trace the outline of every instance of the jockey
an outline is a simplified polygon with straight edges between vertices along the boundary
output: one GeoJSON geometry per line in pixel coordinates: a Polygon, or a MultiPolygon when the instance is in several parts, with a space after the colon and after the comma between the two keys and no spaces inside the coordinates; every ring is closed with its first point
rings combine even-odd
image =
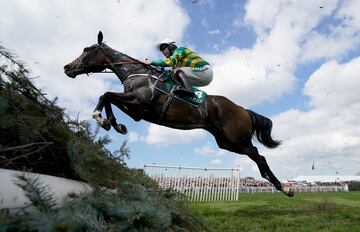
{"type": "Polygon", "coordinates": [[[174,40],[168,39],[164,39],[156,45],[157,49],[162,52],[166,59],[162,60],[153,61],[149,64],[156,66],[167,67],[171,67],[174,73],[176,78],[181,84],[173,93],[177,95],[188,96],[194,96],[191,86],[204,86],[209,85],[213,78],[213,72],[211,67],[209,63],[203,59],[190,49],[183,47],[177,47],[174,40]]]}

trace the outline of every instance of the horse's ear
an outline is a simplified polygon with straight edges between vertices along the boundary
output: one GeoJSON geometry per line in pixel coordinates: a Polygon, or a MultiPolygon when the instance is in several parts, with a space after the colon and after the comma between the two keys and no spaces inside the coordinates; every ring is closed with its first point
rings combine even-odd
{"type": "Polygon", "coordinates": [[[101,31],[99,31],[98,36],[98,44],[100,45],[102,43],[103,39],[103,35],[101,31]]]}

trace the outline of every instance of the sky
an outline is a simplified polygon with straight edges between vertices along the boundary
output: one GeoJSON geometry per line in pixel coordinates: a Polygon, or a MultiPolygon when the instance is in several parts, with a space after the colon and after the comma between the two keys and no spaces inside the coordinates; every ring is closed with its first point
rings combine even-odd
{"type": "MultiPolygon", "coordinates": [[[[104,41],[111,47],[140,60],[164,58],[155,48],[155,44],[165,38],[173,38],[179,46],[188,46],[212,64],[215,78],[211,85],[201,88],[209,94],[223,95],[237,104],[270,118],[273,122],[273,138],[281,140],[283,145],[275,149],[269,149],[253,140],[260,153],[265,156],[271,169],[280,180],[291,179],[300,175],[355,175],[360,173],[360,1],[354,0],[291,1],[287,0],[251,0],[247,1],[229,0],[179,0],[108,0],[104,1],[88,0],[71,1],[21,0],[0,0],[0,44],[15,52],[21,60],[25,61],[35,77],[34,82],[51,99],[58,98],[57,102],[69,115],[78,116],[84,120],[91,120],[91,114],[100,96],[107,91],[122,91],[123,87],[114,74],[96,74],[79,76],[75,79],[67,78],[62,67],[80,55],[84,47],[95,44],[99,29],[104,33],[104,41]]],[[[126,125],[129,131],[128,135],[119,135],[113,130],[107,132],[102,129],[100,136],[108,135],[113,140],[108,149],[117,150],[125,140],[131,151],[130,159],[126,161],[130,168],[140,168],[145,164],[153,164],[215,168],[240,168],[242,176],[261,178],[256,165],[246,156],[219,149],[213,137],[205,131],[200,129],[187,131],[177,130],[151,124],[145,121],[135,122],[119,110],[114,109],[118,121],[126,125]]]]}

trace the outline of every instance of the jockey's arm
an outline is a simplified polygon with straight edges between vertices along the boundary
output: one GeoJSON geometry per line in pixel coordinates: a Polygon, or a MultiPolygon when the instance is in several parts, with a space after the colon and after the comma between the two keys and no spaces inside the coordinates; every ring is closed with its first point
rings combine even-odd
{"type": "Polygon", "coordinates": [[[170,67],[171,65],[166,62],[164,61],[166,60],[160,60],[162,59],[150,62],[150,65],[165,67],[170,67]]]}
{"type": "Polygon", "coordinates": [[[162,59],[154,61],[153,61],[149,64],[156,66],[166,67],[170,67],[175,68],[178,64],[181,58],[181,54],[175,51],[173,55],[168,58],[162,60],[162,59]]]}

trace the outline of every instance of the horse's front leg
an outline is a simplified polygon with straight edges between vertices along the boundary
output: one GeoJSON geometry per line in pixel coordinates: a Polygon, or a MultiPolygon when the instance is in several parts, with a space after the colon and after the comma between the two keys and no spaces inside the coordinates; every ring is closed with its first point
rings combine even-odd
{"type": "Polygon", "coordinates": [[[107,117],[108,118],[104,120],[104,123],[111,125],[118,133],[123,134],[127,134],[127,129],[125,125],[120,123],[118,124],[115,117],[113,113],[111,104],[108,102],[106,102],[105,105],[105,110],[107,117]]]}
{"type": "Polygon", "coordinates": [[[99,97],[99,101],[95,109],[92,114],[92,118],[96,120],[97,124],[103,128],[108,131],[110,130],[111,126],[108,120],[104,120],[102,117],[101,113],[106,103],[104,96],[105,95],[103,95],[99,97]]]}
{"type": "Polygon", "coordinates": [[[115,130],[119,133],[123,134],[127,134],[127,129],[125,125],[117,123],[111,107],[111,103],[116,105],[122,110],[126,112],[123,108],[124,107],[120,107],[117,105],[125,105],[123,104],[131,105],[135,105],[136,103],[136,99],[134,94],[130,92],[131,93],[124,93],[106,92],[105,94],[100,97],[99,102],[96,107],[93,114],[93,117],[97,122],[100,126],[109,131],[112,125],[115,130]],[[107,119],[103,119],[101,116],[102,109],[105,107],[105,110],[107,119]]]}

